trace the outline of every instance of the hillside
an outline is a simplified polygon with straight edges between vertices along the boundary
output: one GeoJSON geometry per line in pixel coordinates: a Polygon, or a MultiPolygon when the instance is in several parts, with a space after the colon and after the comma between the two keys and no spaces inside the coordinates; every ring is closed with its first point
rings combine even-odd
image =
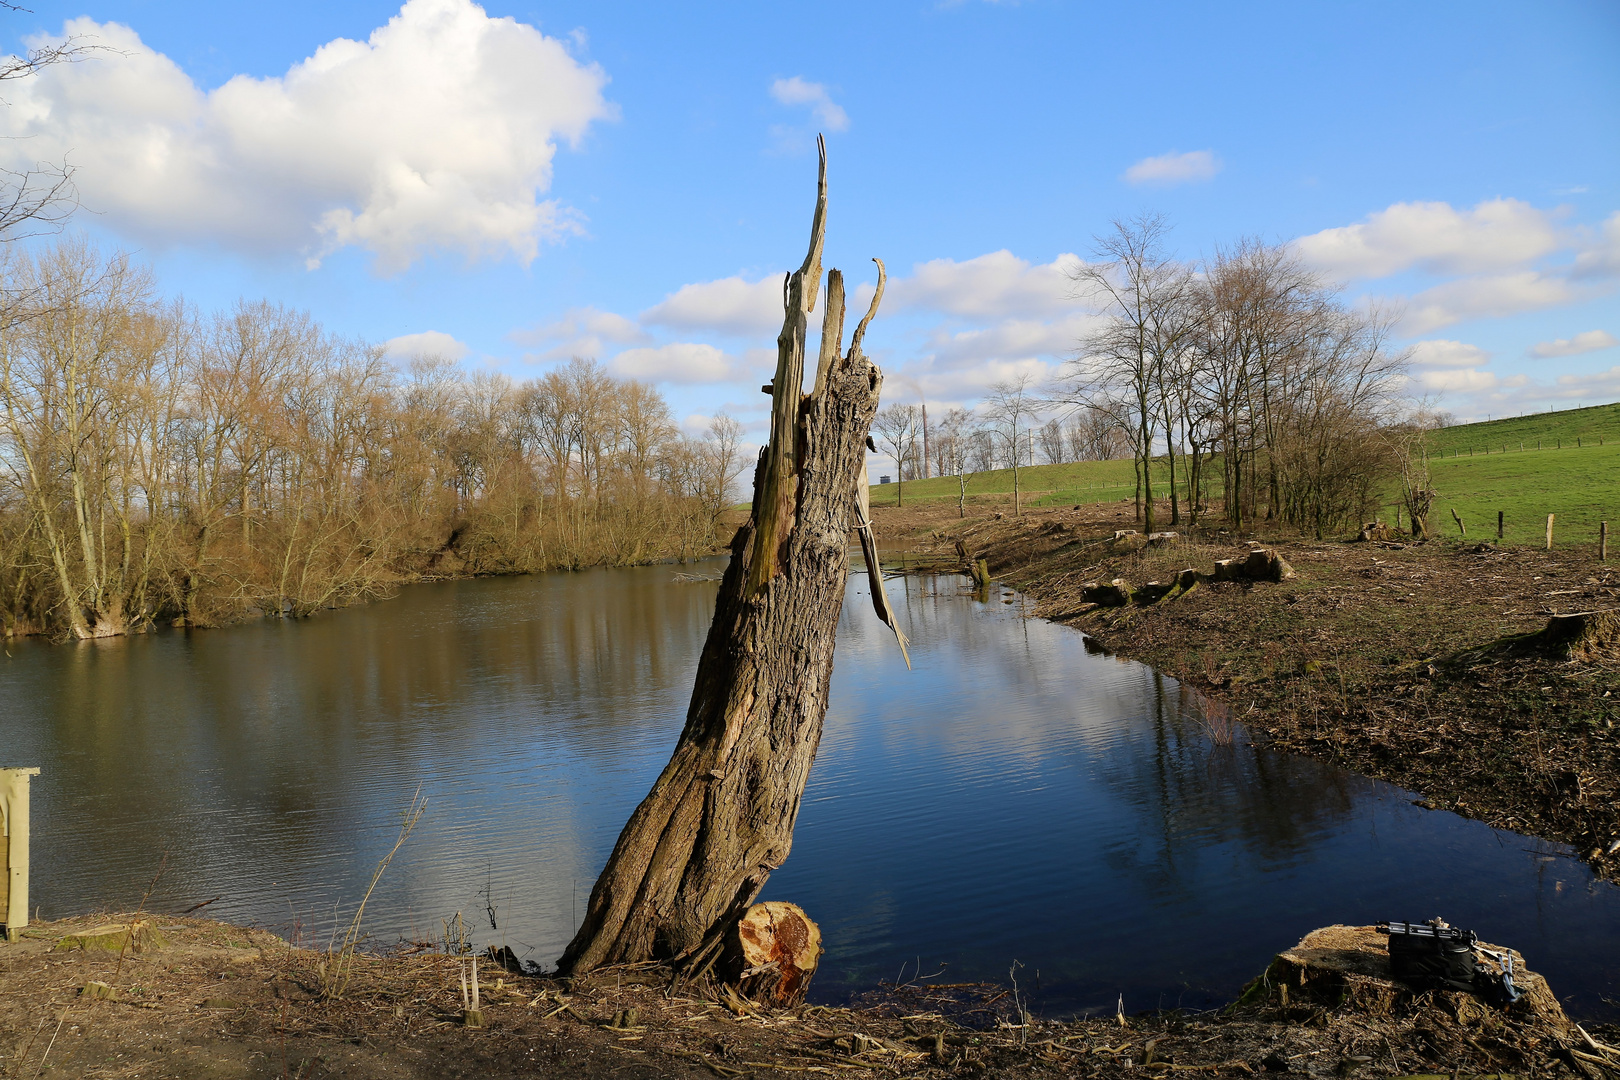
{"type": "MultiPolygon", "coordinates": [[[[1438,496],[1431,523],[1442,535],[1455,534],[1454,510],[1468,528],[1469,538],[1494,539],[1498,512],[1504,514],[1504,541],[1522,544],[1543,544],[1547,513],[1555,514],[1555,544],[1593,544],[1601,520],[1620,528],[1620,403],[1456,426],[1436,430],[1430,437],[1432,480],[1438,496]]],[[[1131,498],[1135,485],[1131,460],[1029,466],[1020,470],[1021,485],[1028,506],[1085,505],[1131,498]]],[[[907,505],[956,501],[959,481],[954,477],[906,481],[903,494],[907,505]]],[[[969,475],[967,489],[968,500],[1003,499],[1012,492],[1012,470],[1001,469],[969,475]]],[[[872,505],[895,507],[899,484],[872,485],[872,505]]],[[[1385,520],[1394,521],[1397,492],[1392,485],[1381,498],[1385,520]]],[[[1166,474],[1162,458],[1154,467],[1156,491],[1165,493],[1166,474]]],[[[1219,496],[1218,465],[1213,472],[1219,496]]]]}

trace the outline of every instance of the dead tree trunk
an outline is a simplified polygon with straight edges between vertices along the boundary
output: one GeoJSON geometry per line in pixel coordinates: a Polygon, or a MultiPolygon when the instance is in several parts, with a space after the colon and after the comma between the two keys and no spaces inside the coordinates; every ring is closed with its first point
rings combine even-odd
{"type": "Polygon", "coordinates": [[[860,342],[882,295],[881,262],[879,289],[845,356],[839,356],[844,304],[841,274],[831,270],[814,391],[801,394],[807,326],[820,283],[826,202],[825,147],[808,255],[785,284],[785,316],[774,383],[771,438],[757,466],[751,520],[736,536],[695,681],[686,724],[671,760],[625,827],[590,896],[585,918],[558,965],[563,973],[580,973],[608,963],[658,959],[695,969],[717,957],[725,936],[789,852],[800,800],[820,739],[847,572],[847,546],[871,423],[878,406],[881,372],[861,353],[860,342]]]}

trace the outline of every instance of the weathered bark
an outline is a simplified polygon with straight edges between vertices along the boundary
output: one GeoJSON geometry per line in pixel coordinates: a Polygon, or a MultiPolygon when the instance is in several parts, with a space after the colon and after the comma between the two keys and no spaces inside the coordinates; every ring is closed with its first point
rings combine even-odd
{"type": "Polygon", "coordinates": [[[833,661],[834,640],[848,573],[846,547],[881,382],[880,371],[861,353],[860,342],[878,298],[839,359],[843,288],[830,284],[815,391],[801,396],[807,320],[817,292],[826,208],[825,150],[808,257],[786,283],[785,316],[774,383],[771,439],[756,471],[752,516],[736,537],[700,662],[686,724],[669,763],[628,822],[592,892],[583,922],[559,963],[563,973],[581,973],[606,963],[661,959],[696,968],[716,958],[724,938],[788,854],[800,799],[819,743],[833,661]]]}

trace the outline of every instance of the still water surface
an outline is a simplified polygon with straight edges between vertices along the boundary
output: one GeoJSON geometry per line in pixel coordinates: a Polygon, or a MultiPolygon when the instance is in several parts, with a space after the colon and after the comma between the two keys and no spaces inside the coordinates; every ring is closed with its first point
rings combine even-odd
{"type": "MultiPolygon", "coordinates": [[[[1597,881],[1561,847],[1410,805],[1411,794],[1310,760],[1258,750],[1148,667],[1091,652],[1077,631],[1024,618],[1012,593],[977,601],[952,576],[891,582],[914,643],[910,673],[855,578],[840,626],[831,705],[790,857],[764,895],[799,902],[822,924],[828,951],[812,993],[824,1001],[920,969],[952,981],[1003,977],[1016,959],[1046,1014],[1095,1009],[1206,1006],[1229,999],[1274,953],[1317,925],[1443,916],[1522,951],[1578,1016],[1620,1016],[1620,889],[1597,881]]],[[[12,642],[0,666],[0,765],[42,765],[34,786],[33,899],[47,917],[136,904],[163,863],[149,907],[171,913],[218,895],[206,913],[320,940],[352,908],[419,783],[430,807],[367,908],[375,940],[441,938],[445,920],[460,911],[479,945],[499,942],[548,965],[560,954],[617,832],[666,760],[681,725],[716,586],[679,582],[669,566],[413,586],[391,601],[302,620],[62,646],[12,642]]]]}

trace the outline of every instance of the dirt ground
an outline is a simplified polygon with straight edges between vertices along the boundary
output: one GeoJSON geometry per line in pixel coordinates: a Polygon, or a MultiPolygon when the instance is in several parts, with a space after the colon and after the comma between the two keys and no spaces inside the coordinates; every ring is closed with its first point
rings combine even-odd
{"type": "Polygon", "coordinates": [[[1325,541],[1263,532],[1242,537],[1217,531],[1132,553],[1113,551],[1113,532],[1137,527],[1129,502],[1031,511],[1015,519],[1009,502],[970,504],[965,519],[948,503],[876,513],[883,544],[954,569],[958,539],[1003,582],[1032,598],[1036,615],[1077,626],[1110,651],[1151,665],[1194,687],[1274,747],[1328,760],[1418,792],[1429,806],[1569,844],[1603,876],[1620,876],[1620,653],[1582,663],[1530,656],[1462,655],[1508,636],[1540,630],[1551,615],[1620,608],[1620,561],[1598,563],[1595,552],[1509,548],[1447,538],[1418,544],[1325,541]],[[1298,573],[1284,583],[1205,583],[1179,599],[1142,607],[1084,610],[1080,593],[1085,583],[1122,578],[1139,587],[1188,566],[1210,571],[1216,559],[1245,555],[1251,538],[1275,547],[1298,573]]]}
{"type": "MultiPolygon", "coordinates": [[[[117,916],[104,915],[28,928],[21,943],[0,945],[0,1074],[9,1077],[247,1078],[784,1077],[813,1073],[853,1077],[1142,1077],[1187,1071],[1230,1076],[1374,1076],[1562,1073],[1606,1080],[1620,1076],[1573,1055],[1581,1037],[1527,1015],[1516,1017],[1480,1008],[1464,994],[1408,994],[1392,1006],[1260,994],[1253,1004],[1210,1015],[1173,1013],[1067,1022],[1023,1021],[1016,993],[1008,987],[911,985],[881,987],[851,1009],[808,1006],[775,1011],[739,1001],[711,986],[672,986],[667,972],[654,968],[609,968],[582,980],[560,982],[481,966],[483,1028],[463,1025],[461,982],[465,961],[435,953],[358,956],[351,985],[337,1001],[321,995],[324,953],[292,948],[272,934],[199,919],[156,919],[167,944],[144,953],[61,951],[61,938],[117,916]],[[112,987],[111,999],[90,999],[81,991],[93,981],[112,987]]],[[[1617,1032],[1592,1028],[1590,1036],[1614,1045],[1617,1032]]]]}

